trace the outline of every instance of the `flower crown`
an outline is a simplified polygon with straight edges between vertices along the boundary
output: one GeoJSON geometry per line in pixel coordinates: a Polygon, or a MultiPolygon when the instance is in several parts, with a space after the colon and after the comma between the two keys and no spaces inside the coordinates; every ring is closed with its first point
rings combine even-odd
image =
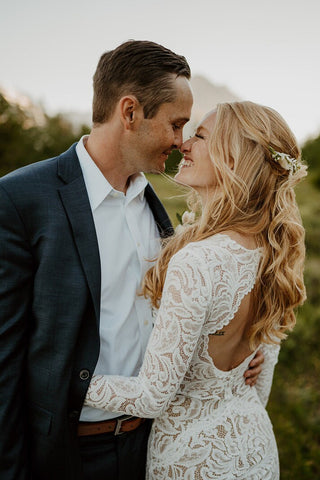
{"type": "Polygon", "coordinates": [[[277,163],[284,169],[289,172],[290,175],[294,174],[301,168],[301,164],[299,160],[290,156],[289,154],[278,152],[274,150],[270,145],[269,147],[269,151],[271,152],[271,156],[273,160],[277,163]]]}

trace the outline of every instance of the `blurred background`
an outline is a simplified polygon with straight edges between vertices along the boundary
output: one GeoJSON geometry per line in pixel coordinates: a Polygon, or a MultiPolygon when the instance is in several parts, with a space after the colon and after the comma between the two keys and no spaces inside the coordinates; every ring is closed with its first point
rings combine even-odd
{"type": "MultiPolygon", "coordinates": [[[[113,2],[106,0],[75,0],[48,2],[44,0],[1,0],[0,21],[0,176],[19,167],[61,153],[91,128],[92,76],[102,53],[129,39],[156,41],[186,57],[192,69],[192,84],[195,100],[191,120],[185,128],[185,134],[189,135],[205,113],[221,101],[250,100],[275,108],[287,121],[301,145],[304,160],[309,166],[309,175],[296,192],[306,230],[307,257],[305,274],[308,296],[306,304],[299,310],[297,325],[283,345],[268,408],[274,427],[279,449],[282,480],[320,480],[320,359],[319,352],[320,324],[320,58],[320,2],[316,0],[270,0],[263,2],[256,0],[214,0],[180,1],[128,0],[113,2]]],[[[186,208],[183,192],[162,176],[149,175],[149,179],[165,204],[173,223],[177,224],[176,213],[182,214],[186,208]]],[[[172,175],[181,155],[174,151],[168,162],[168,174],[172,175]]]]}

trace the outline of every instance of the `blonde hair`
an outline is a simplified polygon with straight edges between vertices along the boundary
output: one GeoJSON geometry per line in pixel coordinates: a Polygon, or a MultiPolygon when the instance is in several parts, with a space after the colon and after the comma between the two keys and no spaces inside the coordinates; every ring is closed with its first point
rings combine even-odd
{"type": "MultiPolygon", "coordinates": [[[[296,159],[300,160],[301,153],[293,134],[281,116],[272,109],[249,102],[219,103],[216,112],[216,121],[210,136],[208,146],[219,187],[206,203],[203,210],[195,223],[184,228],[168,240],[154,266],[146,274],[143,286],[143,294],[150,298],[153,305],[158,307],[161,297],[168,265],[171,257],[188,243],[199,241],[223,231],[230,230],[244,234],[250,234],[255,236],[258,246],[262,247],[263,254],[253,295],[254,320],[250,332],[250,344],[253,349],[263,341],[267,343],[277,343],[286,336],[285,332],[292,329],[296,322],[294,309],[306,299],[303,272],[305,254],[304,231],[295,198],[294,187],[306,174],[306,166],[302,165],[296,173],[291,175],[272,159],[270,147],[276,151],[285,153],[296,159]]],[[[188,199],[191,210],[196,210],[198,203],[194,198],[188,199]]]]}

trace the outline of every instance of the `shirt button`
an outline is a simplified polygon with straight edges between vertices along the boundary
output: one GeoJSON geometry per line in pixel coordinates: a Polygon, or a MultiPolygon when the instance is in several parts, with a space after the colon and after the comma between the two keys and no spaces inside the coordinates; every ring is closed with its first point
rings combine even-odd
{"type": "Polygon", "coordinates": [[[149,321],[147,320],[145,320],[144,323],[145,326],[148,326],[149,325],[149,321]]]}
{"type": "Polygon", "coordinates": [[[141,247],[139,246],[141,245],[139,241],[137,244],[137,247],[141,247]]]}
{"type": "Polygon", "coordinates": [[[79,376],[81,380],[88,380],[88,379],[90,375],[90,374],[89,370],[85,369],[84,369],[80,371],[79,376]]]}

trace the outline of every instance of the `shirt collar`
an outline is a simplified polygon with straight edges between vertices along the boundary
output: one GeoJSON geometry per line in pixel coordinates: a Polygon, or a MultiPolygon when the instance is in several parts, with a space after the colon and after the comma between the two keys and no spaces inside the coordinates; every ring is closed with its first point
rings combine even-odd
{"type": "MultiPolygon", "coordinates": [[[[85,147],[88,136],[84,134],[79,141],[76,147],[76,152],[78,156],[84,179],[92,212],[96,209],[111,192],[113,193],[118,192],[113,188],[92,159],[85,147]]],[[[127,203],[137,197],[142,201],[144,197],[144,191],[147,184],[147,179],[143,173],[138,173],[131,177],[129,185],[126,194],[126,199],[127,203]]]]}
{"type": "Polygon", "coordinates": [[[130,178],[130,182],[126,193],[127,201],[128,202],[137,197],[141,200],[143,200],[145,187],[146,187],[148,182],[145,176],[142,172],[141,172],[134,175],[130,178]]]}

